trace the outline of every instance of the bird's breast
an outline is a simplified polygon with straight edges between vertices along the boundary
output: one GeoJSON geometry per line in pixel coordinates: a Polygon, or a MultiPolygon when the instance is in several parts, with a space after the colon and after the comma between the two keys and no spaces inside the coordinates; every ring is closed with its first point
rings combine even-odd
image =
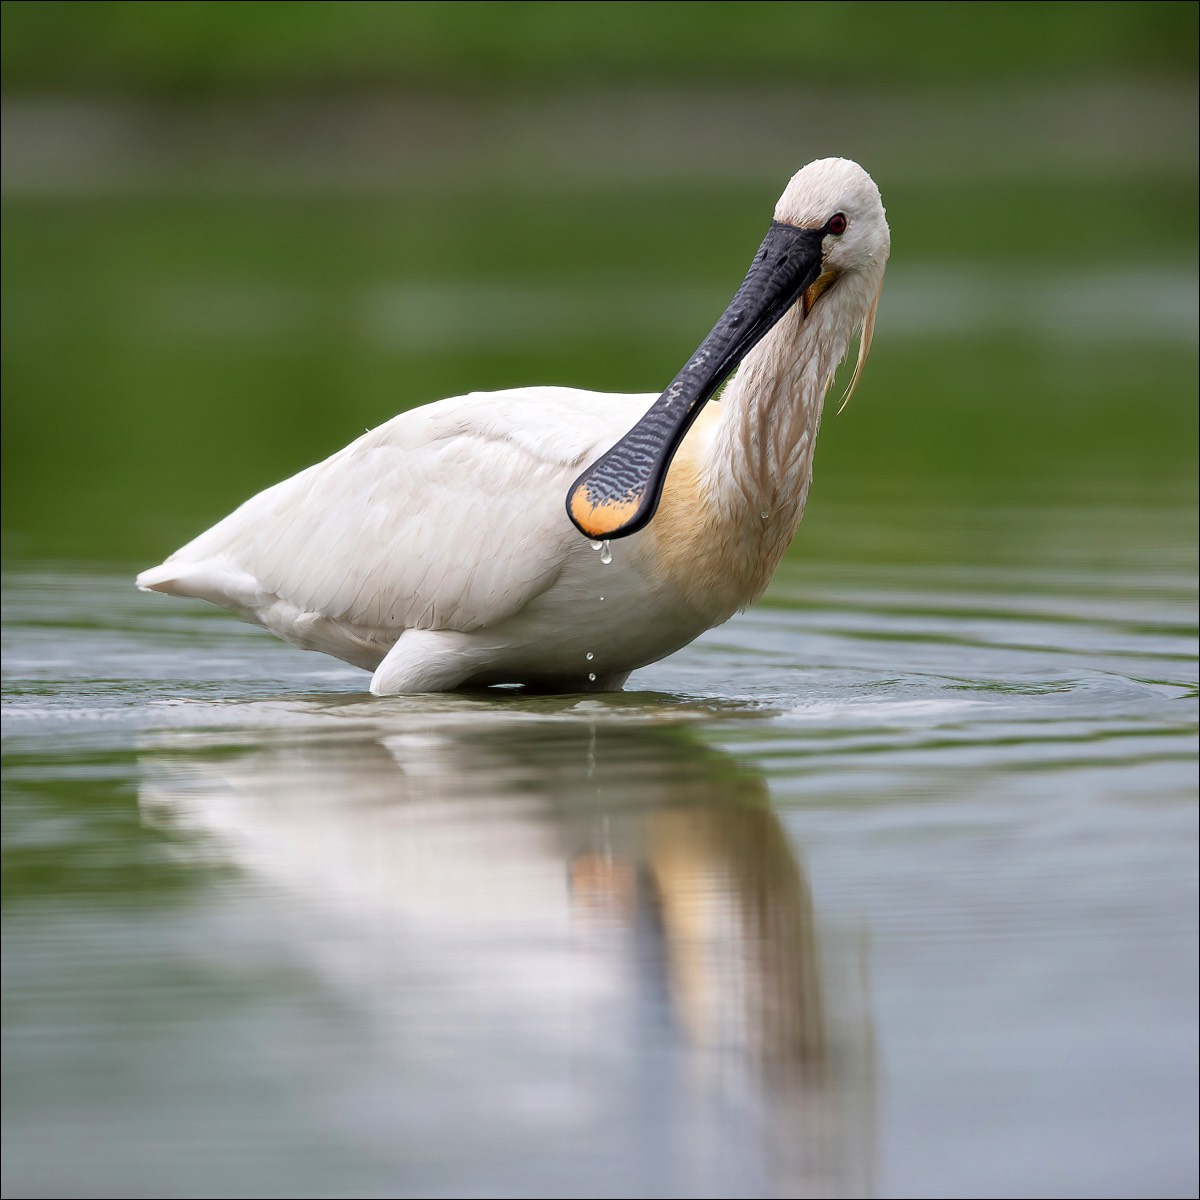
{"type": "Polygon", "coordinates": [[[774,509],[771,501],[763,501],[741,491],[738,479],[721,478],[721,464],[710,462],[717,416],[689,436],[673,463],[665,484],[658,512],[645,532],[644,554],[650,570],[684,598],[687,604],[707,621],[707,627],[718,624],[756,600],[766,588],[793,535],[796,522],[792,509],[774,509]]]}

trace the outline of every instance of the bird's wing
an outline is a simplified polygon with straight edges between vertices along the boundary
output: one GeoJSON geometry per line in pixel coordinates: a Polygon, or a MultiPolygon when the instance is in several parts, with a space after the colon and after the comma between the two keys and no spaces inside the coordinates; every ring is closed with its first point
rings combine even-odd
{"type": "Polygon", "coordinates": [[[328,459],[257,495],[137,581],[141,587],[202,597],[269,623],[263,615],[284,605],[292,621],[313,615],[368,636],[394,637],[405,628],[473,630],[516,613],[552,583],[570,546],[579,538],[564,515],[564,494],[574,472],[614,442],[655,397],[610,395],[557,388],[532,388],[498,393],[475,393],[409,411],[374,429],[328,459]]]}

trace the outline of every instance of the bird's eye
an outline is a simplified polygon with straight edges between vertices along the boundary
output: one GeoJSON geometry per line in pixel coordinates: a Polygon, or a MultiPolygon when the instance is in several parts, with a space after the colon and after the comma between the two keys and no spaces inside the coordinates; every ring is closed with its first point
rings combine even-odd
{"type": "Polygon", "coordinates": [[[840,235],[844,233],[847,227],[848,222],[844,214],[839,213],[832,216],[827,223],[826,228],[827,233],[835,235],[840,235]]]}

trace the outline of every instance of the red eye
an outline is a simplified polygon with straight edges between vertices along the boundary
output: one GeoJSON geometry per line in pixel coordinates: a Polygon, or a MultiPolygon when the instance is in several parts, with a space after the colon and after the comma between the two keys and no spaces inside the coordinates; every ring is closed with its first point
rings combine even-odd
{"type": "Polygon", "coordinates": [[[827,224],[826,229],[829,234],[840,235],[844,233],[847,227],[848,222],[844,214],[838,213],[831,217],[827,224]]]}

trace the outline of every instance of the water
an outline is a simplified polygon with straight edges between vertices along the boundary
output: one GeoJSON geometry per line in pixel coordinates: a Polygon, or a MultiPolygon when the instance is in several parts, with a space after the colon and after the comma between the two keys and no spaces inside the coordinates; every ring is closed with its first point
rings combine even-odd
{"type": "MultiPolygon", "coordinates": [[[[366,673],[286,646],[212,608],[135,592],[131,579],[243,500],[411,404],[476,388],[547,382],[638,392],[670,380],[737,286],[792,161],[773,140],[743,185],[703,173],[597,172],[588,152],[544,180],[468,170],[387,190],[271,184],[183,187],[153,173],[62,192],[16,168],[4,215],[3,1191],[6,1195],[1187,1196],[1197,1192],[1197,624],[1195,199],[1193,105],[1171,102],[1119,146],[1120,122],[1105,122],[1083,171],[992,139],[923,147],[937,184],[910,166],[912,130],[860,151],[882,186],[896,239],[871,360],[852,406],[822,426],[812,498],[798,541],[762,603],[609,695],[368,697],[366,673]],[[1155,231],[1113,262],[1111,237],[1155,195],[1155,231]],[[1178,141],[1175,157],[1143,154],[1146,128],[1178,141]]],[[[1044,126],[1075,130],[1077,104],[1044,126]]]]}
{"type": "Polygon", "coordinates": [[[127,572],[11,571],[5,613],[5,1172],[7,1193],[789,1195],[1186,1194],[1194,1180],[1196,1006],[1195,581],[1187,572],[951,569],[871,573],[788,562],[767,603],[635,678],[621,696],[368,698],[365,673],[286,647],[216,611],[133,592],[127,572]]]}

